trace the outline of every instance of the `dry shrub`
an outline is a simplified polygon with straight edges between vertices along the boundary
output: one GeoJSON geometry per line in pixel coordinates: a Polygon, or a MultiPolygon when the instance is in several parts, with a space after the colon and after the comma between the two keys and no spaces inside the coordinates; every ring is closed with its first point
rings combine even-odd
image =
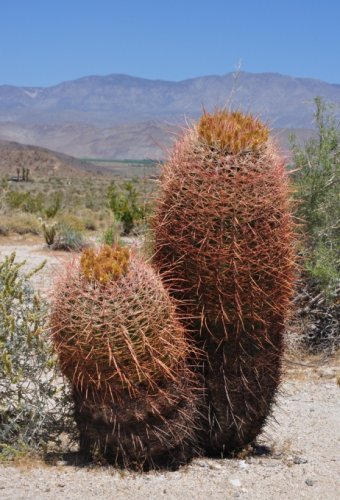
{"type": "Polygon", "coordinates": [[[0,234],[7,235],[11,233],[15,233],[20,235],[29,234],[37,235],[41,233],[41,225],[39,221],[36,216],[32,214],[16,212],[12,214],[1,214],[0,227],[0,234]]]}
{"type": "Polygon", "coordinates": [[[36,452],[40,453],[53,443],[59,444],[60,432],[71,429],[69,414],[70,405],[66,389],[60,378],[48,333],[46,318],[47,305],[33,289],[29,278],[33,273],[25,274],[22,269],[24,263],[17,263],[14,253],[0,262],[0,461],[14,458],[23,453],[36,452]]]}

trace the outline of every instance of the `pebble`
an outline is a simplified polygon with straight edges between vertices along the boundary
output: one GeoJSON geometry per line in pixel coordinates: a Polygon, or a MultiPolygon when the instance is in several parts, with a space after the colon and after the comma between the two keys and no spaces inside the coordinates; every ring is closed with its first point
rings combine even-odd
{"type": "Polygon", "coordinates": [[[308,463],[308,460],[302,457],[295,456],[293,459],[293,463],[296,464],[304,464],[308,463]]]}
{"type": "Polygon", "coordinates": [[[220,464],[216,463],[211,463],[210,465],[209,463],[209,468],[213,470],[218,470],[222,468],[220,464]]]}
{"type": "Polygon", "coordinates": [[[63,460],[59,460],[61,461],[57,461],[56,465],[59,466],[67,466],[68,464],[68,462],[63,460]]]}
{"type": "Polygon", "coordinates": [[[319,369],[318,374],[319,372],[319,376],[323,378],[333,378],[335,376],[335,372],[334,369],[330,368],[321,368],[323,369],[319,369]]]}
{"type": "Polygon", "coordinates": [[[247,464],[245,460],[240,460],[239,463],[239,468],[242,469],[247,469],[249,466],[248,462],[247,464]]]}
{"type": "Polygon", "coordinates": [[[230,484],[235,487],[240,487],[241,485],[241,481],[238,479],[229,479],[230,484]]]}
{"type": "Polygon", "coordinates": [[[195,466],[196,464],[196,466],[205,468],[208,467],[208,463],[207,463],[203,461],[196,460],[194,463],[195,466]]]}
{"type": "Polygon", "coordinates": [[[309,478],[308,477],[305,481],[305,484],[309,486],[313,486],[315,482],[311,479],[309,478]]]}

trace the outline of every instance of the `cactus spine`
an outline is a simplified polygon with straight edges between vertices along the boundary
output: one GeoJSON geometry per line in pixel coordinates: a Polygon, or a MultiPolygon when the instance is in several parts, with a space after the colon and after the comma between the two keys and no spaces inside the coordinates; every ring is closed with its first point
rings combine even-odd
{"type": "Polygon", "coordinates": [[[174,295],[185,302],[185,315],[197,318],[189,323],[195,343],[206,352],[204,375],[207,392],[205,432],[201,435],[205,450],[212,454],[228,453],[251,442],[260,431],[268,415],[280,380],[284,325],[289,308],[294,274],[293,225],[289,207],[289,188],[283,161],[269,138],[268,128],[251,115],[220,110],[212,114],[206,113],[177,143],[164,169],[158,203],[152,223],[155,242],[155,263],[160,270],[167,272],[174,285],[174,295]]]}

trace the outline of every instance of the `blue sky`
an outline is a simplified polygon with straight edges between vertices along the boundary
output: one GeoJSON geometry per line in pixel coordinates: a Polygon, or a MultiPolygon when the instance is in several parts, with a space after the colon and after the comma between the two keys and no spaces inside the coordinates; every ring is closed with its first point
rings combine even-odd
{"type": "Polygon", "coordinates": [[[310,77],[340,84],[340,0],[122,0],[0,0],[0,83],[27,86],[46,86],[88,75],[98,74],[123,73],[146,78],[176,80],[211,74],[222,74],[234,71],[240,62],[243,71],[258,72],[276,72],[293,76],[310,77]]]}

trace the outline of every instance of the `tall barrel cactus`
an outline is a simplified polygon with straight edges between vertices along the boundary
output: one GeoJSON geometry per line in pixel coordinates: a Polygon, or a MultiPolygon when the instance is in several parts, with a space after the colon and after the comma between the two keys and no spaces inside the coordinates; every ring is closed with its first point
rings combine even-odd
{"type": "Polygon", "coordinates": [[[117,247],[113,249],[106,246],[96,251],[89,249],[85,250],[78,262],[69,267],[56,286],[51,318],[52,334],[63,372],[72,384],[76,419],[80,434],[80,447],[83,452],[90,454],[98,453],[112,463],[131,468],[144,469],[161,466],[175,467],[187,461],[195,452],[195,429],[197,418],[197,386],[192,373],[186,365],[189,348],[185,331],[177,317],[174,304],[157,274],[137,256],[127,249],[117,247]]]}
{"type": "Polygon", "coordinates": [[[206,452],[220,455],[236,450],[253,441],[261,429],[268,415],[280,380],[284,326],[289,308],[294,274],[293,225],[289,205],[289,188],[284,163],[269,136],[268,128],[251,115],[219,110],[212,114],[206,113],[175,145],[171,156],[164,168],[157,207],[152,221],[155,245],[154,261],[160,270],[167,272],[176,296],[184,303],[187,317],[196,318],[188,322],[196,343],[206,354],[204,373],[207,395],[204,433],[202,439],[206,452]]]}

